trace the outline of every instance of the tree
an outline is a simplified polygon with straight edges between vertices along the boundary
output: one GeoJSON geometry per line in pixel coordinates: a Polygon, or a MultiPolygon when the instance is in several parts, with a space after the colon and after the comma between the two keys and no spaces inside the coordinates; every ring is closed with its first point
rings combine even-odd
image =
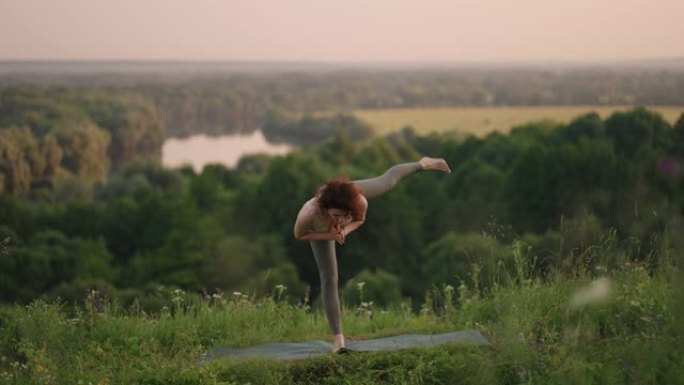
{"type": "Polygon", "coordinates": [[[0,187],[0,192],[6,191],[13,195],[18,195],[29,191],[31,184],[35,178],[42,176],[45,169],[45,162],[34,136],[28,128],[11,127],[0,131],[0,173],[3,183],[0,187]]]}
{"type": "Polygon", "coordinates": [[[402,300],[400,280],[398,276],[381,269],[374,271],[368,269],[364,269],[353,278],[345,283],[340,295],[345,305],[359,306],[364,302],[372,302],[376,305],[385,308],[390,306],[399,304],[402,300]]]}
{"type": "Polygon", "coordinates": [[[72,126],[61,128],[55,132],[56,140],[62,150],[62,166],[84,180],[93,183],[103,180],[108,173],[110,165],[108,153],[111,137],[109,133],[91,123],[78,126],[72,126]]]}
{"type": "Polygon", "coordinates": [[[424,262],[422,272],[425,288],[433,284],[439,285],[448,284],[457,287],[462,283],[472,286],[477,285],[479,289],[487,288],[496,282],[501,282],[509,273],[511,258],[511,252],[498,242],[495,238],[487,237],[477,233],[467,233],[461,234],[454,232],[449,232],[439,239],[429,244],[422,252],[424,262]]]}
{"type": "Polygon", "coordinates": [[[680,158],[684,158],[684,113],[682,113],[675,124],[672,131],[671,138],[672,146],[671,153],[680,157],[680,158]]]}
{"type": "Polygon", "coordinates": [[[384,195],[370,200],[365,224],[358,230],[349,236],[348,244],[338,248],[338,257],[340,261],[339,272],[341,281],[354,276],[360,271],[365,268],[385,270],[400,277],[402,291],[407,294],[416,294],[419,290],[420,282],[414,278],[420,274],[421,265],[424,262],[419,254],[425,243],[424,229],[422,223],[423,216],[414,202],[415,198],[407,193],[408,184],[415,181],[414,180],[403,182],[384,195]]]}
{"type": "Polygon", "coordinates": [[[33,85],[23,85],[0,88],[0,128],[16,126],[30,128],[32,134],[39,138],[49,134],[57,128],[74,124],[78,125],[88,121],[88,115],[69,101],[74,96],[74,90],[68,87],[44,87],[33,85]]]}
{"type": "Polygon", "coordinates": [[[521,232],[528,231],[540,232],[551,226],[557,221],[559,212],[559,203],[557,199],[557,185],[561,178],[560,173],[560,165],[556,157],[546,148],[539,146],[535,146],[520,154],[511,167],[504,183],[504,194],[508,208],[508,218],[516,230],[521,232]]]}
{"type": "Polygon", "coordinates": [[[25,242],[18,242],[16,233],[8,227],[0,226],[0,237],[11,237],[12,242],[5,255],[0,258],[0,294],[4,301],[16,301],[27,302],[48,291],[62,284],[84,279],[111,281],[115,279],[115,274],[110,264],[111,256],[107,250],[104,243],[101,239],[69,239],[61,232],[54,230],[38,231],[25,242]]]}
{"type": "Polygon", "coordinates": [[[247,282],[256,271],[253,268],[253,260],[258,253],[258,245],[242,237],[234,236],[229,236],[222,239],[211,247],[201,267],[201,283],[210,289],[218,288],[223,290],[232,289],[236,289],[247,282]]]}
{"type": "Polygon", "coordinates": [[[291,302],[297,301],[303,297],[306,290],[306,284],[300,281],[296,267],[292,262],[280,262],[270,267],[252,274],[252,277],[244,287],[239,289],[258,295],[272,295],[277,298],[281,297],[286,298],[290,298],[291,302]]]}
{"type": "Polygon", "coordinates": [[[159,162],[161,154],[161,149],[164,138],[164,127],[155,107],[149,100],[139,97],[108,96],[92,94],[77,100],[78,105],[86,111],[94,122],[108,131],[111,136],[111,144],[109,148],[109,154],[113,170],[119,170],[135,159],[145,159],[159,162]]]}
{"type": "Polygon", "coordinates": [[[576,118],[567,125],[560,126],[554,133],[554,136],[559,143],[575,143],[583,138],[591,140],[592,139],[599,139],[605,137],[605,131],[604,124],[599,115],[595,112],[591,112],[576,118]]]}
{"type": "Polygon", "coordinates": [[[476,157],[455,166],[452,176],[446,179],[444,183],[446,193],[448,197],[448,204],[443,205],[442,210],[447,212],[450,220],[447,228],[474,231],[480,230],[490,218],[501,210],[502,193],[505,181],[505,174],[498,169],[484,162],[476,157]]]}
{"type": "Polygon", "coordinates": [[[627,157],[634,156],[642,146],[648,146],[663,147],[666,142],[666,135],[670,128],[669,123],[658,113],[641,108],[637,108],[626,112],[616,112],[609,117],[605,122],[606,134],[613,142],[617,153],[627,157]]]}

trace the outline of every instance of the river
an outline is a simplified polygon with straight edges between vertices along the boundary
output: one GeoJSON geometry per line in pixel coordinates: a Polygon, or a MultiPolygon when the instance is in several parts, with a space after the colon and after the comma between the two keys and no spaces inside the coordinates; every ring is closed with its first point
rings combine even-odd
{"type": "Polygon", "coordinates": [[[259,129],[251,134],[245,135],[230,135],[215,137],[199,135],[181,139],[171,138],[165,141],[162,148],[162,162],[165,167],[174,168],[185,165],[190,165],[196,172],[200,172],[206,164],[218,163],[234,168],[242,155],[264,153],[272,155],[282,155],[291,151],[292,147],[288,145],[272,144],[267,141],[259,129]]]}

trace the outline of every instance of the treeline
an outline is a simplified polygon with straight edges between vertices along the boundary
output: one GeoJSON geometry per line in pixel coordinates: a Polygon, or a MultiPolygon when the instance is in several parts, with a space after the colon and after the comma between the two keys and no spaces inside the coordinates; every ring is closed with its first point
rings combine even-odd
{"type": "Polygon", "coordinates": [[[0,192],[16,195],[38,190],[42,187],[53,188],[65,184],[91,184],[105,179],[111,170],[119,170],[135,159],[148,159],[159,162],[161,155],[161,147],[165,138],[164,126],[154,105],[141,96],[122,93],[110,93],[105,90],[90,90],[86,92],[71,88],[9,87],[0,89],[0,192]]]}
{"type": "MultiPolygon", "coordinates": [[[[74,185],[91,184],[105,179],[111,171],[120,170],[132,161],[144,159],[160,162],[162,144],[166,137],[162,115],[152,98],[122,90],[64,88],[66,87],[0,87],[0,192],[18,195],[28,192],[39,193],[41,188],[73,189],[74,185]]],[[[197,106],[190,108],[176,108],[170,105],[168,112],[174,115],[166,118],[190,124],[194,121],[222,121],[218,129],[209,129],[210,133],[219,134],[225,127],[240,127],[245,130],[244,118],[250,121],[259,117],[260,123],[250,127],[261,126],[265,137],[273,143],[282,142],[304,145],[317,144],[342,133],[360,143],[373,137],[373,129],[350,114],[337,114],[326,116],[305,115],[299,119],[298,114],[276,109],[254,112],[252,119],[220,102],[213,107],[197,106]],[[184,112],[193,111],[193,118],[178,116],[184,112]],[[198,116],[195,108],[205,111],[198,116]]]]}
{"type": "Polygon", "coordinates": [[[569,272],[598,267],[609,269],[616,261],[657,261],[684,253],[681,235],[684,215],[684,115],[673,127],[657,113],[642,109],[616,113],[604,120],[592,112],[563,125],[531,124],[514,128],[510,134],[463,138],[448,134],[418,136],[411,129],[363,145],[354,143],[343,133],[324,143],[280,157],[251,156],[242,158],[235,170],[211,165],[198,174],[189,168],[170,170],[140,158],[76,194],[54,190],[17,197],[4,193],[0,199],[0,239],[4,254],[0,260],[0,294],[5,302],[24,302],[43,294],[74,301],[95,288],[128,304],[136,298],[153,308],[159,285],[210,294],[220,290],[264,294],[283,284],[294,301],[305,294],[307,284],[317,291],[318,274],[308,243],[295,240],[291,230],[299,208],[324,180],[343,174],[355,179],[378,175],[395,163],[417,160],[422,153],[446,158],[453,168],[451,175],[423,172],[409,178],[386,195],[371,200],[366,224],[338,249],[344,297],[352,301],[356,283],[365,282],[364,299],[387,305],[406,297],[420,298],[431,285],[458,285],[463,279],[485,291],[496,275],[515,274],[515,259],[525,259],[534,276],[542,278],[547,271],[561,266],[569,272]],[[590,257],[601,247],[602,261],[590,257]]]}
{"type": "Polygon", "coordinates": [[[374,137],[374,132],[371,126],[352,115],[339,113],[331,116],[318,116],[306,115],[300,118],[293,117],[285,111],[270,109],[264,116],[261,129],[266,139],[272,143],[296,143],[302,145],[318,144],[328,139],[343,135],[357,142],[364,142],[374,137]]]}
{"type": "MultiPolygon", "coordinates": [[[[297,114],[313,114],[321,111],[346,112],[356,109],[477,106],[638,105],[684,105],[684,72],[681,68],[625,69],[598,66],[594,68],[538,68],[386,69],[366,67],[311,70],[290,70],[263,72],[198,71],[127,74],[98,73],[92,76],[85,67],[82,74],[27,75],[5,74],[0,81],[13,89],[32,84],[51,90],[57,88],[87,94],[95,90],[112,95],[141,98],[156,108],[168,136],[183,137],[202,133],[212,135],[247,133],[261,127],[267,111],[274,109],[297,114]]],[[[289,139],[293,144],[303,136],[289,139]]]]}

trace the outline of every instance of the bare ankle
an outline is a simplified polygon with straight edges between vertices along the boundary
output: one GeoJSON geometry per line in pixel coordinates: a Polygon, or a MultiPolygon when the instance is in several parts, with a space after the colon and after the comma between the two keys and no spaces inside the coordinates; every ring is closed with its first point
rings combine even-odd
{"type": "Polygon", "coordinates": [[[341,333],[334,335],[333,344],[333,351],[336,351],[340,349],[345,347],[345,342],[344,335],[341,333]]]}

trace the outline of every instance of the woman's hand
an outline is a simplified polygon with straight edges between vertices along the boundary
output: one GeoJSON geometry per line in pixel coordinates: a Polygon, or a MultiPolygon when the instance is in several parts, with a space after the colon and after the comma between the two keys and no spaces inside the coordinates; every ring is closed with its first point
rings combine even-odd
{"type": "Polygon", "coordinates": [[[345,242],[345,236],[343,232],[339,232],[335,234],[337,234],[336,241],[338,244],[343,245],[345,242]]]}
{"type": "Polygon", "coordinates": [[[346,236],[344,228],[340,225],[339,224],[335,226],[333,230],[333,234],[335,235],[335,241],[339,244],[341,245],[345,243],[345,240],[346,236]]]}

